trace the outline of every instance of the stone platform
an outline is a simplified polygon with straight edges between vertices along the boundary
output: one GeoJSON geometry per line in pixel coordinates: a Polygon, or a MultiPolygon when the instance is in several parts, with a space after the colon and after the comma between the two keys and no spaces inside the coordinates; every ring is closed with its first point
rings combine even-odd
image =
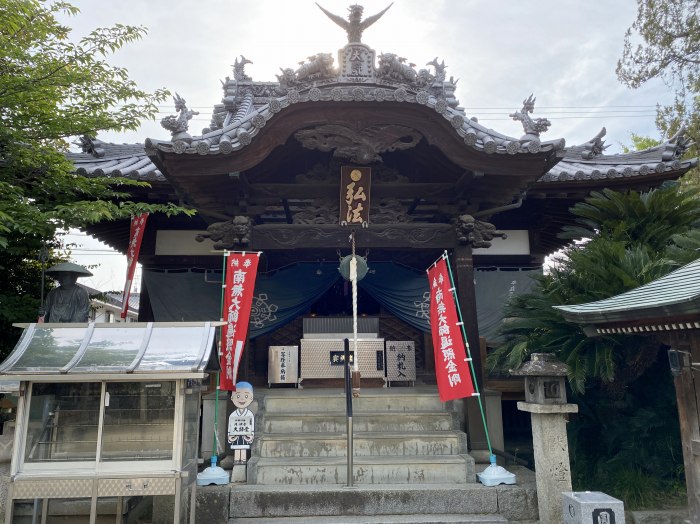
{"type": "MultiPolygon", "coordinates": [[[[477,483],[462,484],[382,485],[361,485],[351,488],[340,486],[280,486],[236,485],[199,487],[197,497],[197,522],[262,523],[278,524],[291,523],[390,523],[394,522],[451,523],[516,523],[535,522],[538,516],[534,473],[522,467],[509,465],[508,469],[517,475],[517,485],[486,487],[477,483]]],[[[477,464],[477,471],[483,470],[487,464],[477,464]]]]}
{"type": "Polygon", "coordinates": [[[486,463],[477,465],[467,446],[462,401],[440,402],[436,387],[422,385],[415,387],[389,388],[362,388],[360,397],[353,399],[353,488],[347,488],[347,447],[345,397],[342,388],[257,389],[256,436],[247,471],[247,482],[220,486],[198,487],[197,522],[262,523],[390,523],[394,522],[451,523],[508,523],[533,521],[538,517],[534,473],[523,468],[511,468],[518,476],[518,485],[486,487],[476,482],[476,473],[487,467],[486,463]]]}

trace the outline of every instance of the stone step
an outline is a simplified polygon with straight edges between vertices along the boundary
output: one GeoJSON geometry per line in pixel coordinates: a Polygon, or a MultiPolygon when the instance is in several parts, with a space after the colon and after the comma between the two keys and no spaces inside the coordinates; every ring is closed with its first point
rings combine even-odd
{"type": "MultiPolygon", "coordinates": [[[[400,433],[355,432],[353,436],[354,456],[400,456],[409,457],[417,455],[443,455],[464,454],[468,453],[466,434],[458,431],[437,431],[439,432],[400,433]]],[[[283,458],[296,457],[347,457],[347,437],[345,433],[316,433],[300,435],[288,434],[264,434],[259,439],[256,449],[261,457],[283,458]]]]}
{"type": "MultiPolygon", "coordinates": [[[[448,411],[453,409],[453,402],[441,402],[436,388],[430,387],[426,389],[402,388],[363,389],[359,397],[353,399],[353,410],[359,412],[383,412],[442,411],[448,411]]],[[[319,389],[299,390],[287,389],[275,391],[266,392],[263,398],[265,413],[307,412],[346,411],[346,399],[343,389],[319,389]]]]}
{"type": "MultiPolygon", "coordinates": [[[[537,521],[538,515],[534,473],[522,467],[508,465],[507,469],[517,475],[517,485],[487,487],[477,483],[459,484],[443,483],[416,485],[418,484],[358,485],[351,488],[343,486],[316,486],[283,485],[269,486],[237,484],[226,486],[206,486],[197,488],[197,522],[226,522],[217,515],[212,515],[207,519],[200,512],[208,507],[213,511],[223,511],[224,502],[228,501],[228,516],[237,523],[246,521],[238,519],[260,519],[256,522],[276,522],[272,519],[307,519],[301,521],[310,523],[377,522],[515,522],[537,521]],[[465,520],[449,520],[460,517],[465,520]],[[396,520],[400,518],[416,520],[396,520]]],[[[482,471],[487,465],[479,464],[477,470],[482,471]]]]}
{"type": "Polygon", "coordinates": [[[332,516],[307,517],[259,518],[238,518],[229,520],[229,524],[352,524],[508,524],[508,520],[499,515],[461,515],[453,514],[431,515],[408,515],[401,514],[397,515],[361,516],[332,516]]]}
{"type": "MultiPolygon", "coordinates": [[[[455,414],[446,412],[369,413],[358,412],[353,415],[353,429],[358,432],[409,432],[446,431],[459,428],[455,414]]],[[[331,411],[324,413],[289,412],[282,414],[263,413],[256,422],[256,426],[266,433],[312,433],[316,432],[335,433],[345,433],[347,417],[344,411],[331,411]]]]}
{"type": "MultiPolygon", "coordinates": [[[[402,456],[365,457],[354,457],[353,464],[354,484],[419,484],[449,483],[462,484],[475,482],[474,460],[468,455],[443,455],[423,456],[417,455],[408,459],[402,456]]],[[[345,457],[316,457],[270,458],[254,456],[248,461],[247,476],[247,484],[272,485],[321,485],[345,484],[347,480],[347,461],[345,457]]]]}

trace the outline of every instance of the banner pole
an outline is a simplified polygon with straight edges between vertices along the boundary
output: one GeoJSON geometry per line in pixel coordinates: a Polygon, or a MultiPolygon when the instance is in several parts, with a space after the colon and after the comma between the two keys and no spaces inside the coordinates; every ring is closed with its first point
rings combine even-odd
{"type": "MultiPolygon", "coordinates": [[[[213,451],[212,456],[216,455],[218,456],[217,438],[218,424],[218,408],[220,384],[220,372],[216,372],[216,377],[215,411],[214,416],[213,451]]],[[[222,283],[221,290],[220,309],[222,313],[220,320],[224,321],[223,314],[224,292],[225,285],[226,261],[229,251],[224,251],[222,267],[222,283]]],[[[221,326],[219,329],[220,336],[219,337],[219,348],[217,348],[217,357],[220,361],[221,357],[220,353],[221,341],[221,326]]]]}
{"type": "Polygon", "coordinates": [[[353,469],[353,457],[354,453],[353,434],[353,416],[352,393],[350,362],[350,342],[348,338],[344,338],[344,373],[345,385],[346,407],[346,423],[347,461],[346,471],[347,475],[347,487],[353,487],[354,474],[353,469]]]}
{"type": "Polygon", "coordinates": [[[456,291],[455,284],[449,259],[446,250],[442,256],[446,261],[447,267],[451,285],[451,287],[459,318],[460,323],[460,327],[465,344],[470,367],[472,375],[472,379],[480,410],[482,421],[484,428],[490,456],[493,456],[493,452],[491,443],[482,400],[473,364],[469,342],[467,337],[460,305],[456,291]]]}

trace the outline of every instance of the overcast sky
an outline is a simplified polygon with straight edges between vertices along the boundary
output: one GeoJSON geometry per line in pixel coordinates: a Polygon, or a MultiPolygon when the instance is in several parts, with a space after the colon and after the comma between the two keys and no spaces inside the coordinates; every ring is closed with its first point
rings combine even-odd
{"type": "MultiPolygon", "coordinates": [[[[616,81],[615,66],[622,51],[624,34],[636,16],[635,0],[582,1],[578,0],[397,0],[382,18],[364,32],[361,40],[378,52],[393,52],[422,68],[435,57],[446,62],[448,75],[459,79],[457,96],[468,117],[476,116],[481,123],[507,135],[520,137],[523,127],[508,117],[531,92],[537,99],[534,117],[547,117],[553,124],[542,140],[565,138],[568,146],[587,142],[605,125],[610,152],[619,151],[619,143],[629,144],[631,132],[659,138],[654,124],[655,104],[670,102],[671,92],[659,81],[632,91],[616,81]]],[[[347,43],[345,32],[325,16],[311,0],[199,0],[119,0],[73,0],[82,13],[66,19],[66,24],[74,28],[75,39],[96,27],[118,23],[147,26],[149,33],[144,39],[127,46],[108,59],[110,63],[126,67],[139,86],[148,90],[164,87],[181,95],[200,115],[190,122],[190,132],[197,135],[208,125],[212,107],[222,99],[221,80],[232,75],[231,65],[240,54],[253,62],[245,70],[255,81],[275,81],[280,68],[295,67],[308,56],[321,52],[332,52],[337,64],[337,51],[347,43]]],[[[148,137],[166,139],[170,136],[157,122],[146,122],[139,131],[122,134],[105,134],[98,137],[111,142],[142,142],[148,137]]],[[[318,2],[329,11],[345,17],[351,1],[323,0],[318,2]]],[[[364,16],[372,16],[390,3],[383,0],[363,0],[364,16]]],[[[175,112],[171,101],[166,102],[158,119],[175,112]]],[[[90,284],[105,288],[105,277],[98,277],[90,284]]],[[[113,287],[120,288],[123,277],[118,277],[113,287]]],[[[79,262],[93,264],[94,259],[79,262]]]]}

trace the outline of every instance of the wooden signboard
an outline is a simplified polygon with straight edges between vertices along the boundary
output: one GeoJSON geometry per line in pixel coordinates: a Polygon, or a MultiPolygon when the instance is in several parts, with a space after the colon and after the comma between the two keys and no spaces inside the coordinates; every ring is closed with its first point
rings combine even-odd
{"type": "Polygon", "coordinates": [[[342,226],[356,226],[367,227],[369,223],[370,195],[371,168],[365,167],[341,166],[341,173],[340,200],[340,214],[339,221],[342,226]]]}

